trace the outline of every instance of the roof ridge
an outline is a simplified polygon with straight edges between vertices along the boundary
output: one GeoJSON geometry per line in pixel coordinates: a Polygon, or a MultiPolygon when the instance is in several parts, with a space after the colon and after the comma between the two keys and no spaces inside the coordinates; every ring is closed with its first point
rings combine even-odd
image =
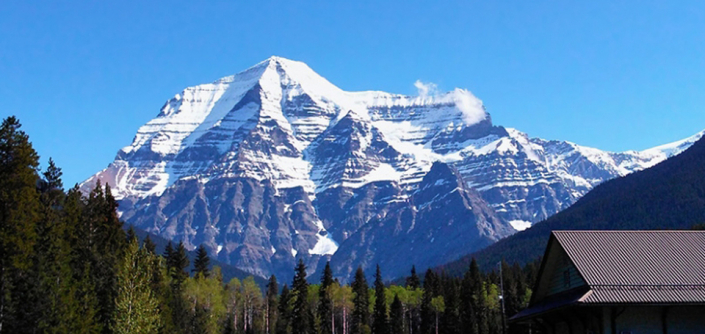
{"type": "Polygon", "coordinates": [[[553,230],[552,233],[685,233],[705,233],[705,230],[553,230]]]}

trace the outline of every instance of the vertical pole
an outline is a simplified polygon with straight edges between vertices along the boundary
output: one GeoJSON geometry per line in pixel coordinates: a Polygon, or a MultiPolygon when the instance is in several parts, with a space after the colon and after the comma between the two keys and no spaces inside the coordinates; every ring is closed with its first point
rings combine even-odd
{"type": "Polygon", "coordinates": [[[497,264],[499,265],[500,281],[500,293],[502,317],[502,333],[505,334],[507,333],[506,326],[505,303],[504,299],[503,280],[502,265],[502,261],[501,261],[497,264]]]}

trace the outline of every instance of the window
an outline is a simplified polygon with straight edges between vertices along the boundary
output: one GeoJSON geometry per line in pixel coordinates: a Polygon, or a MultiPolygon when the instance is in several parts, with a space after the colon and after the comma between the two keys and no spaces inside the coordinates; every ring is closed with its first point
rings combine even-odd
{"type": "Polygon", "coordinates": [[[571,270],[567,269],[563,272],[563,278],[564,288],[569,288],[570,286],[570,271],[571,270]]]}

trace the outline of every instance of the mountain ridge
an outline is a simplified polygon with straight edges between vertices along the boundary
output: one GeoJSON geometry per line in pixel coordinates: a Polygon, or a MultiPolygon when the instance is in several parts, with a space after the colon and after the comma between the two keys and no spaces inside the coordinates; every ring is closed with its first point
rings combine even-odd
{"type": "Polygon", "coordinates": [[[437,270],[459,275],[465,271],[473,256],[483,268],[488,269],[502,259],[510,263],[524,263],[532,261],[541,256],[552,230],[584,230],[588,229],[607,230],[672,229],[689,229],[695,225],[705,223],[705,139],[701,138],[687,150],[676,156],[648,169],[602,183],[580,199],[574,205],[525,231],[520,232],[459,260],[440,266],[437,270]]]}
{"type": "MultiPolygon", "coordinates": [[[[494,125],[481,100],[462,88],[443,94],[411,96],[374,91],[345,92],[302,63],[274,56],[242,72],[205,84],[187,88],[164,104],[157,117],[140,128],[132,143],[119,151],[114,162],[81,185],[85,191],[97,181],[110,184],[120,202],[121,219],[169,239],[182,240],[191,249],[202,243],[222,262],[233,264],[258,275],[289,275],[297,258],[304,258],[312,272],[330,258],[335,269],[345,273],[361,264],[368,272],[374,264],[368,262],[375,254],[349,260],[355,248],[367,244],[362,234],[391,232],[365,227],[368,223],[396,220],[401,226],[414,221],[414,197],[418,188],[437,162],[455,169],[466,187],[477,193],[472,206],[487,207],[489,211],[468,211],[467,201],[454,201],[451,207],[438,207],[427,217],[473,212],[470,221],[487,221],[492,232],[484,235],[467,228],[462,236],[473,241],[463,245],[451,242],[456,235],[434,238],[456,246],[443,252],[463,255],[516,232],[512,226],[526,227],[566,208],[602,181],[645,168],[685,149],[691,141],[640,152],[610,153],[565,142],[531,138],[522,132],[494,125]],[[348,253],[336,255],[339,249],[348,249],[348,253]]],[[[413,230],[393,235],[403,244],[405,240],[430,240],[438,224],[427,224],[425,231],[413,230]]],[[[389,277],[408,270],[411,264],[400,260],[389,271],[389,277]]],[[[371,252],[393,252],[378,238],[378,244],[368,245],[371,252]]]]}

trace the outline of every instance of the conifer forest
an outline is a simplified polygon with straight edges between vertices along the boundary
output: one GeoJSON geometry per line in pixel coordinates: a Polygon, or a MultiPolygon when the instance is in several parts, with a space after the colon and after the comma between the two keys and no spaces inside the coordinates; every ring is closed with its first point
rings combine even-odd
{"type": "Polygon", "coordinates": [[[16,117],[6,117],[0,129],[0,333],[185,333],[330,334],[443,334],[526,333],[528,328],[508,327],[507,319],[527,305],[537,270],[537,261],[522,267],[501,262],[490,272],[481,271],[474,259],[460,277],[430,270],[422,274],[410,267],[409,276],[392,282],[381,281],[383,268],[377,267],[377,273],[371,282],[360,268],[349,283],[342,284],[327,265],[321,277],[308,277],[304,262],[298,261],[293,282],[280,282],[272,275],[265,286],[259,286],[253,277],[224,281],[220,268],[211,264],[205,248],[200,247],[192,264],[182,243],[169,243],[163,252],[157,252],[155,244],[149,237],[139,240],[131,228],[125,229],[117,214],[117,204],[108,185],[99,184],[88,194],[80,193],[78,186],[66,187],[62,182],[62,171],[51,159],[41,160],[16,117]]]}

